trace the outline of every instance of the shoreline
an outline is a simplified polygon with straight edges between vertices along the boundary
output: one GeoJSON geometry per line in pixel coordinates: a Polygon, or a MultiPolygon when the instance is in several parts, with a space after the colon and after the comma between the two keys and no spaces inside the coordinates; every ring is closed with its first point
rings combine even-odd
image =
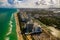
{"type": "Polygon", "coordinates": [[[17,13],[14,14],[14,15],[16,23],[16,27],[17,37],[18,40],[23,40],[23,38],[22,34],[18,34],[20,33],[18,32],[22,33],[21,32],[19,24],[18,17],[17,18],[17,13]]]}

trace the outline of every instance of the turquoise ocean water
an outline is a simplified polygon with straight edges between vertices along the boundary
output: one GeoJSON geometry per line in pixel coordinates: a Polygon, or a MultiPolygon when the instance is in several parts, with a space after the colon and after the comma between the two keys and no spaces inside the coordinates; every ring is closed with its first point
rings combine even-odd
{"type": "Polygon", "coordinates": [[[17,40],[16,27],[15,19],[14,18],[13,14],[18,11],[16,10],[18,9],[14,9],[4,8],[0,8],[0,40],[17,40]]]}

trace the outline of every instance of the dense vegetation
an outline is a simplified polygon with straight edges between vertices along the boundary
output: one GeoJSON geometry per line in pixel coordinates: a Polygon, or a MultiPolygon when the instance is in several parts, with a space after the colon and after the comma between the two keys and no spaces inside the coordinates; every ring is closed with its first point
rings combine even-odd
{"type": "Polygon", "coordinates": [[[41,17],[37,19],[43,23],[43,24],[51,26],[56,25],[57,28],[60,28],[60,19],[55,17],[41,17]]]}
{"type": "MultiPolygon", "coordinates": [[[[60,17],[58,16],[54,16],[56,14],[52,11],[40,10],[42,11],[33,11],[31,12],[33,17],[35,14],[43,15],[42,17],[41,15],[38,19],[39,21],[46,25],[50,26],[54,26],[59,29],[60,29],[60,17]],[[47,16],[43,16],[45,15],[49,15],[47,16]],[[48,16],[50,15],[52,15],[52,16],[48,16]]],[[[60,13],[56,13],[59,15],[60,13]]]]}

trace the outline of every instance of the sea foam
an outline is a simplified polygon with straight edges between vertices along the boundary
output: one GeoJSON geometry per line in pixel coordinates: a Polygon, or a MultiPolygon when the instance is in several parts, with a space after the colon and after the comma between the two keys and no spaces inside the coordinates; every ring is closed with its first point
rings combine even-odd
{"type": "Polygon", "coordinates": [[[12,30],[12,25],[13,21],[12,23],[13,14],[12,13],[11,19],[9,23],[10,26],[9,29],[8,33],[6,34],[7,36],[11,34],[12,30]]]}
{"type": "Polygon", "coordinates": [[[6,36],[5,40],[9,40],[11,38],[7,37],[6,36]]]}

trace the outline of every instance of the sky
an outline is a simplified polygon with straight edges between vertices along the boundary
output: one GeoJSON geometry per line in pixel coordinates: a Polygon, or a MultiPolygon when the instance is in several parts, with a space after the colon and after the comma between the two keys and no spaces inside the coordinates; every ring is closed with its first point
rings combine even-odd
{"type": "Polygon", "coordinates": [[[58,0],[53,0],[51,3],[51,0],[0,0],[0,9],[1,7],[12,8],[46,8],[53,7],[57,7],[58,8],[59,7],[60,9],[60,1],[58,0]]]}

